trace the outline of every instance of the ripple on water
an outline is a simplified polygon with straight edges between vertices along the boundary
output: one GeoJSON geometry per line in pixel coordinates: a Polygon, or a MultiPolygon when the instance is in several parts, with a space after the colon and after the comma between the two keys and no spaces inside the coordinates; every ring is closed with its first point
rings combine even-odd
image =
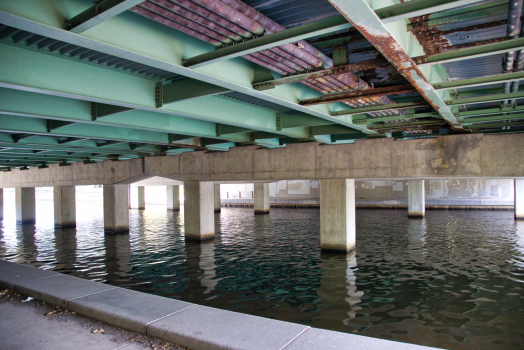
{"type": "Polygon", "coordinates": [[[345,332],[451,349],[522,349],[524,342],[524,299],[522,295],[524,268],[524,223],[514,221],[511,212],[459,211],[428,211],[426,219],[409,219],[403,210],[357,210],[357,250],[349,254],[319,253],[319,211],[314,209],[272,209],[271,215],[253,215],[252,209],[224,208],[216,217],[216,237],[214,241],[198,244],[184,242],[183,214],[165,210],[165,206],[148,206],[146,211],[130,211],[130,235],[103,235],[103,207],[100,201],[77,202],[77,229],[54,229],[52,219],[52,206],[49,201],[38,200],[36,225],[15,225],[13,208],[7,206],[0,236],[0,257],[8,260],[128,288],[205,305],[345,332]]]}

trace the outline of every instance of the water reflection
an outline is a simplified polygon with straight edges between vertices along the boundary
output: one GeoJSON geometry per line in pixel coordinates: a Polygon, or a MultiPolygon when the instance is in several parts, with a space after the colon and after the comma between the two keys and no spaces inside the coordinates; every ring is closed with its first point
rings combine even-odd
{"type": "Polygon", "coordinates": [[[52,206],[44,203],[37,208],[37,225],[17,225],[6,215],[0,235],[0,257],[10,260],[146,292],[205,305],[340,331],[450,349],[519,349],[524,342],[524,222],[514,222],[512,212],[428,211],[425,219],[407,219],[403,210],[357,210],[357,251],[349,254],[319,253],[319,211],[314,209],[273,209],[270,215],[253,215],[252,209],[226,208],[215,215],[217,233],[214,241],[199,244],[183,241],[183,212],[169,212],[162,206],[150,206],[144,211],[130,211],[130,235],[104,235],[101,203],[79,203],[77,229],[56,229],[49,223],[52,218],[52,206]]]}

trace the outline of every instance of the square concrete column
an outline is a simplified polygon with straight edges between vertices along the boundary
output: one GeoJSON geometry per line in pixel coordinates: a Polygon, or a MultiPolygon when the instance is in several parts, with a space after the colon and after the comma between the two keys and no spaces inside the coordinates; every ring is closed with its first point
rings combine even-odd
{"type": "Polygon", "coordinates": [[[408,217],[413,218],[420,218],[424,217],[425,213],[425,185],[424,180],[408,180],[408,217]]]}
{"type": "Polygon", "coordinates": [[[254,183],[254,214],[269,214],[270,209],[269,200],[269,183],[254,183]]]}
{"type": "Polygon", "coordinates": [[[3,188],[0,188],[0,220],[3,220],[3,188]]]}
{"type": "Polygon", "coordinates": [[[220,184],[215,184],[214,187],[214,212],[221,212],[221,205],[220,188],[220,184]]]}
{"type": "Polygon", "coordinates": [[[166,198],[167,210],[179,211],[180,209],[179,190],[179,186],[177,185],[167,185],[166,188],[166,198]]]}
{"type": "Polygon", "coordinates": [[[356,236],[355,207],[355,179],[327,179],[325,180],[320,180],[320,217],[321,249],[324,251],[330,251],[349,252],[355,248],[356,236]]]}
{"type": "Polygon", "coordinates": [[[515,179],[514,182],[514,199],[515,215],[515,219],[522,220],[524,220],[524,179],[515,179]]]}
{"type": "Polygon", "coordinates": [[[185,240],[192,240],[201,241],[214,238],[214,186],[213,182],[201,182],[196,181],[184,183],[184,191],[185,197],[184,210],[185,240]]]}
{"type": "Polygon", "coordinates": [[[20,223],[35,223],[36,214],[35,201],[35,187],[28,187],[26,188],[15,188],[16,206],[16,221],[20,223]]]}
{"type": "Polygon", "coordinates": [[[76,205],[75,186],[57,186],[53,188],[54,212],[54,220],[55,226],[62,227],[76,227],[76,205]]]}
{"type": "Polygon", "coordinates": [[[131,185],[127,185],[128,193],[128,205],[129,209],[132,209],[131,192],[131,185]]]}
{"type": "Polygon", "coordinates": [[[104,209],[104,230],[107,232],[111,232],[116,233],[129,231],[128,190],[128,185],[103,185],[104,209]]]}
{"type": "Polygon", "coordinates": [[[144,210],[145,208],[145,186],[138,186],[138,209],[140,210],[144,210]]]}

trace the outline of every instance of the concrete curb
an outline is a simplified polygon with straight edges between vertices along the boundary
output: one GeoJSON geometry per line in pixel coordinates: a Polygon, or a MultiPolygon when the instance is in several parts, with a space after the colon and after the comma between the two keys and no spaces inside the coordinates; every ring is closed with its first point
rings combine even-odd
{"type": "Polygon", "coordinates": [[[163,339],[193,349],[234,349],[255,350],[362,349],[373,350],[377,349],[411,350],[434,349],[427,347],[313,328],[307,326],[213,308],[111,286],[70,276],[0,260],[0,286],[14,290],[50,304],[63,306],[79,314],[123,328],[163,339]]]}

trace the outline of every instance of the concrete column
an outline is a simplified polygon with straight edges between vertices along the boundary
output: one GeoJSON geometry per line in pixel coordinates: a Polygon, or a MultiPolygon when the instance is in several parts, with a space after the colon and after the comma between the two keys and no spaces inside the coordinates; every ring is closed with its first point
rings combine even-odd
{"type": "Polygon", "coordinates": [[[515,179],[514,182],[514,199],[515,215],[515,219],[522,220],[524,220],[524,179],[515,179]]]}
{"type": "Polygon", "coordinates": [[[145,186],[138,186],[138,209],[140,210],[144,210],[145,208],[145,186]]]}
{"type": "Polygon", "coordinates": [[[179,187],[178,185],[174,186],[170,185],[166,185],[166,194],[167,210],[179,211],[180,209],[179,191],[179,187]]]}
{"type": "Polygon", "coordinates": [[[215,184],[214,187],[214,212],[221,212],[221,205],[220,188],[220,184],[215,184]]]}
{"type": "Polygon", "coordinates": [[[424,180],[408,180],[408,217],[413,218],[420,218],[424,217],[425,213],[425,184],[424,180]]]}
{"type": "Polygon", "coordinates": [[[127,185],[103,185],[104,209],[104,230],[107,232],[119,233],[120,232],[128,232],[129,230],[128,192],[127,185]]]}
{"type": "Polygon", "coordinates": [[[214,184],[211,182],[201,182],[195,181],[184,183],[184,190],[185,198],[184,213],[185,235],[186,240],[192,240],[201,241],[214,238],[214,214],[213,210],[214,206],[214,184]]]}
{"type": "Polygon", "coordinates": [[[3,188],[0,188],[0,220],[3,220],[3,188]]]}
{"type": "Polygon", "coordinates": [[[15,188],[16,206],[16,221],[20,223],[35,223],[36,214],[35,201],[35,187],[28,187],[26,188],[15,188]]]}
{"type": "Polygon", "coordinates": [[[320,213],[321,249],[324,251],[332,251],[349,252],[355,248],[356,233],[355,214],[355,183],[354,179],[328,179],[324,180],[320,180],[320,213]]]}
{"type": "Polygon", "coordinates": [[[254,183],[254,214],[269,214],[270,207],[269,204],[269,183],[254,183]]]}
{"type": "Polygon", "coordinates": [[[55,226],[62,227],[76,227],[76,207],[75,186],[56,186],[53,188],[54,210],[54,220],[55,226]]]}
{"type": "Polygon", "coordinates": [[[128,205],[129,209],[132,209],[131,192],[131,185],[127,185],[128,187],[128,205]]]}

